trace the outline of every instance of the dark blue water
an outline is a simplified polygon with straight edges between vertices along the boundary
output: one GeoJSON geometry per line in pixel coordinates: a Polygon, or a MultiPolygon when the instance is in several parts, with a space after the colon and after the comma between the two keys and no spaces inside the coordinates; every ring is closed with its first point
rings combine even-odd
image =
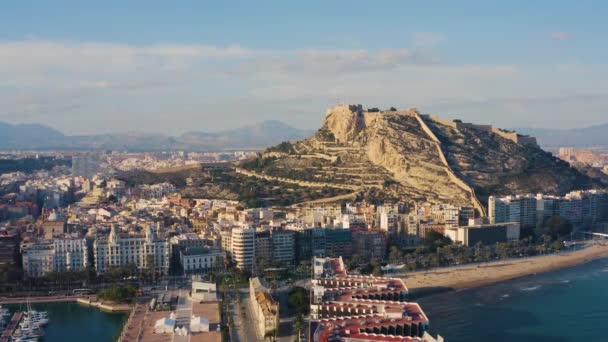
{"type": "MultiPolygon", "coordinates": [[[[49,324],[45,330],[44,342],[86,341],[87,342],[106,342],[115,341],[115,339],[120,333],[122,327],[128,316],[123,313],[109,313],[101,311],[97,309],[80,305],[74,302],[32,304],[33,310],[43,310],[48,311],[50,320],[49,324]]],[[[20,304],[7,306],[12,310],[16,310],[20,308],[20,304]]],[[[26,309],[22,305],[21,309],[26,309]]]]}
{"type": "Polygon", "coordinates": [[[536,275],[482,288],[440,294],[424,298],[418,300],[429,317],[433,334],[440,334],[449,342],[466,342],[508,341],[529,342],[604,341],[608,341],[608,259],[602,259],[578,266],[553,272],[536,275]]]}

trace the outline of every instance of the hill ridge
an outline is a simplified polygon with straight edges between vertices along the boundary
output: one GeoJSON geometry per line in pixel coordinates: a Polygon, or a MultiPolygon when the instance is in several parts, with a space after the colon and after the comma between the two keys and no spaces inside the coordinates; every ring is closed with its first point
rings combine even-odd
{"type": "Polygon", "coordinates": [[[389,111],[363,110],[362,105],[348,105],[342,104],[330,108],[326,111],[323,124],[316,134],[303,140],[287,142],[269,148],[254,161],[246,162],[243,167],[258,174],[287,179],[325,183],[329,186],[340,184],[356,185],[362,187],[362,197],[371,197],[380,200],[418,202],[449,203],[476,208],[481,215],[486,214],[483,202],[489,194],[503,194],[545,191],[551,193],[562,193],[580,185],[592,183],[590,179],[538,147],[534,138],[490,126],[444,120],[432,115],[420,114],[416,108],[389,111]]]}

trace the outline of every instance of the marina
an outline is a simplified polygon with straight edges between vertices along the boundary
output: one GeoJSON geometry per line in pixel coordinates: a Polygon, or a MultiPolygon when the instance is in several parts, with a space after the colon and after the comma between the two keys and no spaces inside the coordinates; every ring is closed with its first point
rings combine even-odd
{"type": "Polygon", "coordinates": [[[105,312],[96,308],[82,305],[72,301],[66,302],[34,303],[28,306],[24,304],[12,304],[2,306],[11,316],[0,338],[0,342],[30,342],[42,340],[46,342],[77,340],[86,340],[90,342],[99,342],[113,340],[118,336],[127,316],[124,312],[105,312]]]}
{"type": "Polygon", "coordinates": [[[49,316],[47,311],[37,311],[32,309],[28,300],[27,307],[27,311],[18,311],[14,312],[9,322],[5,325],[5,318],[10,316],[10,310],[0,306],[0,326],[3,330],[0,336],[0,342],[33,342],[38,341],[45,336],[44,328],[49,324],[49,316]]]}

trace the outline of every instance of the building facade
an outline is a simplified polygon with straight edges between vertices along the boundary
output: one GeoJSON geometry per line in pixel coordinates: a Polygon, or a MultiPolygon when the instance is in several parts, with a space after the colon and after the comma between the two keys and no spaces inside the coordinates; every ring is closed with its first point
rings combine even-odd
{"type": "Polygon", "coordinates": [[[58,236],[51,240],[43,240],[22,245],[22,257],[24,274],[28,277],[41,277],[51,272],[84,271],[88,264],[88,256],[86,240],[80,237],[64,236],[58,236]]]}
{"type": "Polygon", "coordinates": [[[236,228],[232,229],[231,240],[231,254],[232,258],[236,263],[237,268],[246,271],[251,272],[255,256],[255,229],[246,227],[242,228],[236,228]]]}
{"type": "Polygon", "coordinates": [[[112,225],[109,236],[95,239],[93,246],[95,266],[97,273],[102,273],[113,267],[121,267],[131,265],[135,265],[140,271],[146,269],[153,269],[157,274],[164,275],[168,274],[170,263],[170,248],[168,240],[157,237],[155,233],[150,226],[146,227],[144,234],[136,234],[118,233],[115,226],[112,225]]]}

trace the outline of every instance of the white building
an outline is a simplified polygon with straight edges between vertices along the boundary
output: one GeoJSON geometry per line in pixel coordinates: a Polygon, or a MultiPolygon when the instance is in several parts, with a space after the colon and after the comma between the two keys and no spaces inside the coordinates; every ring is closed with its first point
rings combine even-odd
{"type": "Polygon", "coordinates": [[[81,271],[85,270],[88,264],[87,257],[87,253],[86,240],[79,237],[63,236],[59,236],[51,240],[38,241],[30,244],[23,245],[22,249],[23,269],[26,276],[31,277],[40,277],[52,272],[81,271]]]}
{"type": "Polygon", "coordinates": [[[217,264],[219,260],[223,260],[225,256],[225,253],[219,250],[215,250],[207,247],[192,247],[188,248],[179,249],[179,258],[181,267],[184,273],[203,273],[212,270],[217,264]]]}
{"type": "Polygon", "coordinates": [[[488,202],[490,223],[519,222],[522,227],[535,227],[537,220],[537,197],[533,195],[516,195],[518,196],[495,197],[490,195],[488,202]]]}
{"type": "Polygon", "coordinates": [[[145,229],[145,234],[117,233],[116,228],[113,224],[108,237],[100,238],[95,239],[93,248],[95,260],[95,268],[98,273],[102,273],[111,267],[119,267],[133,264],[140,270],[151,267],[150,262],[154,263],[153,267],[156,273],[164,275],[168,273],[170,258],[170,246],[167,240],[158,238],[150,226],[145,229]]]}
{"type": "Polygon", "coordinates": [[[251,271],[254,262],[255,252],[255,229],[245,227],[243,228],[236,228],[232,229],[231,240],[231,252],[232,258],[236,263],[237,267],[242,270],[251,271]]]}

